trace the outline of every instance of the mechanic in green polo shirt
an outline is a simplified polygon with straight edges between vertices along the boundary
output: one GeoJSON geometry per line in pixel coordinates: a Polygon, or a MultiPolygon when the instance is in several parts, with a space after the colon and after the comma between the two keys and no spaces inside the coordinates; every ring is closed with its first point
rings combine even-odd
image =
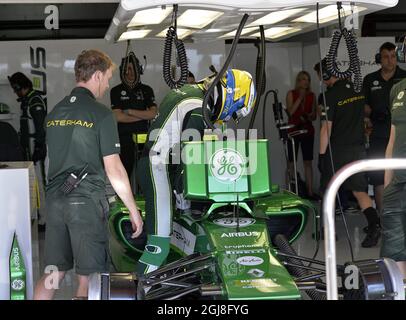
{"type": "Polygon", "coordinates": [[[45,266],[56,266],[59,272],[44,275],[37,284],[34,299],[52,299],[56,287],[46,287],[51,283],[58,284],[54,277],[60,281],[68,270],[74,267],[79,281],[76,297],[87,298],[88,277],[91,273],[109,271],[108,237],[107,222],[108,205],[105,194],[105,180],[107,175],[113,187],[128,209],[134,232],[132,237],[137,237],[142,231],[142,220],[138,212],[131,190],[128,177],[119,157],[120,147],[116,122],[112,110],[95,100],[104,95],[115,66],[107,55],[97,50],[88,50],[82,52],[77,58],[75,65],[76,88],[66,97],[56,105],[46,118],[46,142],[48,150],[47,200],[48,210],[45,240],[45,266]]]}
{"type": "MultiPolygon", "coordinates": [[[[142,274],[152,272],[164,263],[169,252],[170,238],[172,231],[172,215],[173,209],[172,198],[175,192],[177,209],[185,209],[184,204],[183,191],[176,188],[176,181],[171,181],[171,166],[173,171],[178,172],[180,159],[176,155],[181,141],[188,141],[192,138],[201,140],[205,127],[202,115],[202,105],[205,93],[212,80],[208,78],[194,85],[185,85],[178,89],[171,90],[164,98],[159,109],[159,115],[151,124],[144,152],[137,169],[137,177],[144,195],[146,203],[146,232],[148,236],[147,243],[137,266],[137,273],[142,274]]],[[[235,69],[229,69],[215,88],[215,93],[209,104],[213,122],[221,121],[226,122],[233,118],[237,120],[248,115],[253,107],[256,95],[255,88],[251,75],[247,72],[235,69]]],[[[179,178],[179,174],[172,175],[179,178]]]]}
{"type": "MultiPolygon", "coordinates": [[[[326,108],[328,121],[323,121],[320,132],[320,153],[319,157],[321,176],[321,189],[325,190],[334,173],[347,164],[365,158],[364,135],[364,114],[365,96],[361,93],[356,93],[352,83],[346,80],[340,80],[333,76],[328,72],[325,58],[322,62],[322,68],[323,72],[322,77],[324,82],[329,88],[326,93],[326,108]],[[333,157],[334,172],[332,168],[329,147],[331,148],[333,157]]],[[[372,207],[372,201],[367,192],[367,182],[365,174],[356,174],[347,179],[342,186],[343,190],[347,190],[352,192],[368,222],[368,232],[361,245],[364,247],[371,247],[376,246],[380,236],[380,232],[378,215],[376,209],[372,207]]]]}
{"type": "MultiPolygon", "coordinates": [[[[377,63],[381,64],[381,69],[368,75],[364,79],[363,88],[366,98],[366,120],[368,125],[372,130],[369,139],[368,159],[372,159],[385,158],[385,151],[389,140],[391,123],[391,117],[389,96],[393,85],[399,82],[406,77],[406,71],[397,66],[396,46],[392,43],[386,41],[380,48],[377,58],[377,63]]],[[[384,171],[374,171],[368,173],[369,183],[374,186],[374,191],[375,201],[378,213],[382,212],[384,176],[384,171]]]]}
{"type": "MultiPolygon", "coordinates": [[[[382,220],[382,234],[383,232],[381,251],[381,256],[394,259],[398,264],[403,274],[404,279],[406,279],[406,182],[406,170],[387,171],[385,173],[385,183],[382,220]]],[[[406,78],[394,86],[391,92],[390,99],[392,108],[391,109],[391,128],[390,137],[386,151],[386,158],[406,158],[406,146],[405,142],[406,132],[406,78]]]]}
{"type": "Polygon", "coordinates": [[[137,149],[133,138],[133,134],[147,134],[149,126],[149,121],[155,118],[157,111],[153,89],[139,80],[142,73],[142,69],[138,60],[135,56],[135,63],[125,63],[127,58],[123,58],[120,67],[120,74],[122,83],[112,88],[110,94],[112,109],[118,123],[119,136],[121,148],[120,157],[129,177],[131,178],[134,165],[136,161],[135,155],[136,150],[141,151],[144,145],[137,143],[137,149]],[[138,79],[137,83],[134,82],[138,79]],[[136,71],[138,74],[136,77],[136,71]]]}

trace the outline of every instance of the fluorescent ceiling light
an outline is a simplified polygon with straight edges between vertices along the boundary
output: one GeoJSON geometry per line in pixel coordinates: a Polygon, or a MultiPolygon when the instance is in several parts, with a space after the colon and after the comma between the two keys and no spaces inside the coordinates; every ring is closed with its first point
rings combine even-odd
{"type": "Polygon", "coordinates": [[[172,7],[169,7],[165,9],[159,8],[147,9],[145,10],[137,11],[133,18],[130,22],[127,27],[141,26],[146,25],[151,25],[160,24],[172,11],[172,7]]]}
{"type": "Polygon", "coordinates": [[[255,26],[264,25],[275,24],[286,19],[303,11],[307,9],[304,8],[300,8],[296,9],[286,10],[274,12],[268,14],[263,17],[256,20],[250,24],[248,25],[251,26],[255,26]]]}
{"type": "Polygon", "coordinates": [[[202,10],[188,9],[178,18],[177,25],[181,26],[200,29],[203,28],[222,15],[223,15],[223,12],[216,11],[202,10]]]}
{"type": "MultiPolygon", "coordinates": [[[[337,6],[335,5],[330,5],[319,10],[319,17],[320,23],[325,23],[334,20],[338,19],[338,13],[337,6]]],[[[317,11],[314,11],[310,13],[296,19],[292,21],[294,22],[317,23],[317,11]]],[[[351,15],[351,6],[349,5],[342,5],[343,9],[345,13],[343,16],[347,16],[351,15]]],[[[358,13],[362,11],[366,10],[366,8],[357,6],[355,6],[354,9],[354,13],[358,13]]]]}
{"type": "MultiPolygon", "coordinates": [[[[241,35],[243,35],[247,34],[256,30],[258,30],[258,27],[247,27],[249,28],[244,28],[241,33],[241,35]]],[[[227,33],[221,36],[220,38],[230,37],[234,37],[236,34],[237,30],[234,30],[234,31],[227,33]]]]}
{"type": "Polygon", "coordinates": [[[223,32],[226,30],[222,29],[217,29],[213,28],[213,29],[202,30],[206,33],[214,33],[223,32]]]}
{"type": "MultiPolygon", "coordinates": [[[[179,39],[182,39],[193,33],[193,31],[189,29],[177,28],[177,35],[179,39]]],[[[163,31],[156,35],[158,37],[166,37],[168,29],[163,30],[163,31]]]]}
{"type": "MultiPolygon", "coordinates": [[[[275,39],[285,36],[289,34],[294,33],[301,31],[301,29],[300,28],[290,27],[274,27],[263,31],[265,35],[266,38],[275,39]]],[[[260,37],[260,33],[255,33],[257,34],[253,34],[252,37],[260,37]]]]}
{"type": "Polygon", "coordinates": [[[143,38],[152,30],[130,30],[132,31],[127,31],[123,33],[122,34],[118,40],[119,41],[127,40],[132,39],[138,39],[143,38]]]}

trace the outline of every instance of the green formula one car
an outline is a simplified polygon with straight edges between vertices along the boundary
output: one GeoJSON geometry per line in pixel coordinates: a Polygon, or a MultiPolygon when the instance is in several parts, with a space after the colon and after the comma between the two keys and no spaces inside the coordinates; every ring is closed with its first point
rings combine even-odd
{"type": "MultiPolygon", "coordinates": [[[[309,219],[314,225],[314,234],[317,238],[317,212],[311,203],[271,184],[268,156],[268,140],[249,140],[245,141],[206,141],[185,143],[182,151],[187,157],[182,172],[185,198],[192,202],[191,210],[177,210],[174,218],[170,254],[165,265],[154,272],[138,277],[134,272],[136,263],[141,255],[146,242],[145,234],[136,239],[131,239],[132,230],[127,210],[120,201],[112,201],[109,221],[111,258],[117,273],[91,275],[89,290],[89,299],[109,300],[122,299],[247,299],[326,299],[325,268],[325,262],[298,256],[290,245],[300,237],[309,219]]],[[[341,278],[340,297],[344,299],[404,299],[403,280],[394,261],[386,259],[355,262],[337,267],[338,274],[341,278]],[[346,281],[355,274],[358,281],[346,281]]],[[[137,203],[143,210],[143,200],[138,198],[137,203]]]]}

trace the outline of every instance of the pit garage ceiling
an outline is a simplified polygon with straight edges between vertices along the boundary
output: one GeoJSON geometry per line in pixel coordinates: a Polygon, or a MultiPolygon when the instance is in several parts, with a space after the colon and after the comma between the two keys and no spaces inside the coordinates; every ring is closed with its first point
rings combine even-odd
{"type": "MultiPolygon", "coordinates": [[[[119,0],[55,0],[51,1],[37,0],[0,0],[0,41],[17,40],[56,39],[104,38],[119,7],[119,0]],[[44,10],[47,5],[56,5],[59,10],[59,30],[47,30],[44,26],[44,21],[47,15],[44,10]]],[[[406,1],[400,1],[396,7],[366,15],[362,31],[362,36],[374,36],[393,35],[400,36],[406,29],[406,1]]],[[[225,33],[211,34],[203,32],[194,32],[194,35],[185,38],[191,40],[198,37],[217,37],[225,33]]],[[[234,22],[229,25],[230,30],[237,26],[238,22],[234,22]]],[[[253,15],[247,23],[253,22],[257,15],[253,15]]],[[[149,35],[155,37],[156,33],[160,26],[149,35]]],[[[210,28],[215,30],[213,22],[210,28]]],[[[287,4],[292,1],[281,1],[287,4]]],[[[165,22],[169,22],[170,14],[165,22]]],[[[157,1],[149,1],[153,4],[157,1]]],[[[284,39],[280,37],[277,41],[284,39]]],[[[222,23],[217,23],[220,27],[222,23]]],[[[287,41],[292,38],[287,37],[287,41]]],[[[295,35],[294,39],[299,38],[295,35]]],[[[299,11],[296,16],[300,15],[299,11]]],[[[136,2],[144,2],[138,0],[136,2]]]]}

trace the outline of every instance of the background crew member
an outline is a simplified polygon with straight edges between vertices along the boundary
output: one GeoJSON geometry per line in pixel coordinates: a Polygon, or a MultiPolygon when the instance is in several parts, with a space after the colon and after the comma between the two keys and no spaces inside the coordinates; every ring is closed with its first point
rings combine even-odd
{"type": "MultiPolygon", "coordinates": [[[[88,50],[81,53],[76,59],[75,66],[76,87],[71,94],[58,103],[46,119],[47,141],[49,164],[47,191],[48,214],[45,241],[45,266],[54,265],[59,269],[57,276],[61,281],[67,271],[75,267],[79,282],[76,297],[87,298],[88,284],[88,275],[95,272],[109,272],[107,219],[108,205],[105,194],[105,179],[107,175],[114,189],[129,210],[135,238],[141,234],[143,224],[132,195],[128,177],[119,157],[120,146],[116,122],[112,110],[95,100],[104,96],[115,65],[107,55],[97,50],[88,50]],[[72,172],[78,178],[72,180],[72,172]],[[81,182],[76,188],[72,185],[81,182]]],[[[55,289],[46,288],[55,274],[51,273],[42,277],[37,284],[34,299],[52,299],[55,289]]]]}
{"type": "Polygon", "coordinates": [[[33,85],[31,80],[21,72],[17,72],[8,78],[11,86],[18,97],[17,101],[21,102],[20,130],[19,134],[24,160],[34,162],[40,200],[40,205],[39,209],[40,219],[39,223],[43,226],[46,215],[44,184],[45,182],[44,161],[46,153],[44,121],[47,114],[47,107],[45,102],[40,93],[33,89],[33,85]]]}
{"type": "Polygon", "coordinates": [[[195,84],[196,82],[195,77],[193,73],[189,71],[188,74],[187,80],[187,84],[195,84]]]}
{"type": "MultiPolygon", "coordinates": [[[[315,95],[311,90],[311,79],[309,73],[305,71],[302,71],[297,74],[295,89],[288,92],[286,100],[287,108],[289,115],[289,124],[296,126],[290,130],[290,134],[300,130],[306,130],[306,133],[294,137],[296,158],[300,147],[302,152],[302,156],[304,164],[305,177],[307,190],[307,197],[311,199],[318,200],[318,198],[313,195],[313,172],[312,168],[314,139],[314,128],[312,122],[317,118],[317,103],[315,95]]],[[[288,142],[288,155],[289,161],[288,165],[289,175],[291,178],[295,174],[293,162],[293,147],[290,139],[288,142]]]]}
{"type": "Polygon", "coordinates": [[[21,146],[19,140],[17,131],[13,127],[12,125],[4,121],[0,121],[0,162],[15,161],[23,161],[23,156],[21,146]]]}
{"type": "MultiPolygon", "coordinates": [[[[382,224],[382,234],[383,232],[381,251],[381,256],[394,259],[398,264],[403,274],[404,279],[406,279],[406,178],[406,170],[398,170],[394,171],[385,171],[385,185],[383,205],[382,224]]],[[[390,96],[391,105],[392,121],[390,137],[386,152],[386,158],[406,158],[406,147],[405,143],[406,131],[406,78],[393,87],[390,96]]]]}
{"type": "MultiPolygon", "coordinates": [[[[201,138],[205,127],[202,115],[202,104],[205,92],[210,84],[209,79],[195,85],[185,85],[178,89],[171,90],[166,96],[160,106],[159,116],[152,122],[143,156],[137,169],[137,176],[146,201],[146,231],[148,235],[147,244],[137,266],[137,272],[141,274],[152,272],[163,264],[169,252],[172,218],[172,206],[173,186],[169,178],[168,168],[170,153],[181,141],[182,130],[195,129],[201,138]]],[[[211,121],[229,121],[232,117],[238,119],[248,115],[255,101],[255,89],[251,75],[247,72],[234,69],[229,69],[226,74],[217,86],[215,95],[216,99],[214,105],[209,103],[213,116],[211,121]]],[[[181,200],[177,195],[177,202],[181,200]]]]}
{"type": "MultiPolygon", "coordinates": [[[[325,58],[322,66],[323,73],[322,77],[324,82],[329,88],[326,93],[326,97],[328,121],[323,121],[320,133],[320,153],[321,189],[325,190],[329,181],[333,175],[333,171],[331,167],[330,152],[328,149],[330,139],[333,156],[334,169],[337,171],[346,164],[364,158],[364,112],[365,98],[362,93],[356,93],[351,82],[344,80],[340,80],[328,73],[325,58]]],[[[351,190],[368,222],[368,232],[362,243],[362,247],[371,247],[376,246],[380,236],[380,232],[378,215],[376,209],[372,207],[372,201],[367,192],[367,182],[365,174],[357,174],[347,179],[343,185],[343,190],[351,190]]]]}
{"type": "MultiPolygon", "coordinates": [[[[112,109],[117,120],[121,147],[120,157],[130,179],[133,169],[135,161],[135,155],[136,147],[133,138],[133,134],[146,134],[148,131],[149,121],[155,118],[157,114],[157,108],[154,93],[152,88],[140,82],[136,83],[133,88],[124,83],[134,83],[136,76],[135,72],[139,72],[138,80],[143,68],[140,66],[137,57],[135,65],[131,63],[124,63],[126,58],[123,58],[122,63],[120,67],[120,74],[126,78],[122,79],[122,83],[112,88],[110,94],[112,109]],[[125,67],[125,74],[121,69],[125,67]]],[[[142,149],[141,145],[138,145],[138,150],[142,149]]]]}
{"type": "MultiPolygon", "coordinates": [[[[390,133],[391,119],[389,95],[393,85],[397,83],[406,77],[406,72],[397,66],[396,46],[394,44],[387,42],[380,47],[377,57],[377,63],[381,64],[381,69],[366,76],[364,80],[363,87],[366,98],[366,121],[367,125],[372,131],[370,135],[368,154],[368,159],[384,158],[386,149],[389,139],[390,133]]],[[[382,213],[384,171],[374,171],[368,173],[369,181],[374,187],[374,191],[375,201],[378,213],[382,213]]]]}

